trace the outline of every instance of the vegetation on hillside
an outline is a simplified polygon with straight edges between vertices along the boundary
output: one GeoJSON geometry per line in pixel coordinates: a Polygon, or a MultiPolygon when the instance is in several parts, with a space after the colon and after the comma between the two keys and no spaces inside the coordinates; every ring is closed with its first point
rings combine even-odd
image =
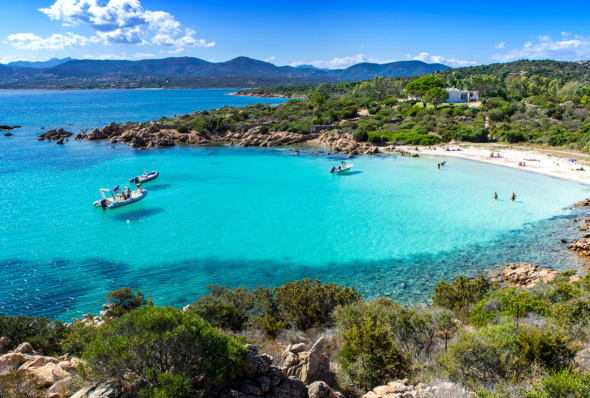
{"type": "MultiPolygon", "coordinates": [[[[337,126],[341,131],[354,133],[359,140],[366,139],[375,143],[381,142],[429,145],[452,141],[485,142],[489,140],[512,143],[527,142],[538,145],[559,146],[587,151],[590,139],[590,69],[586,64],[551,61],[518,61],[510,64],[499,64],[442,71],[430,76],[403,78],[376,78],[371,81],[343,83],[339,84],[251,90],[243,94],[268,95],[282,95],[308,99],[301,101],[313,110],[316,121],[337,126]],[[443,103],[446,99],[441,87],[454,87],[458,89],[480,91],[481,107],[443,103]],[[346,107],[366,108],[369,114],[351,121],[339,115],[338,111],[346,107]],[[408,95],[425,102],[407,101],[408,95]],[[489,130],[485,128],[487,118],[489,130]]],[[[281,111],[282,115],[290,115],[301,123],[313,124],[308,115],[300,114],[301,105],[291,102],[281,111]]]]}
{"type": "MultiPolygon", "coordinates": [[[[135,392],[141,396],[166,396],[187,397],[233,386],[236,369],[244,362],[246,354],[245,343],[249,341],[276,351],[276,345],[287,344],[289,335],[330,336],[327,353],[338,362],[337,381],[350,398],[393,380],[407,377],[414,383],[435,383],[446,380],[459,384],[483,398],[499,398],[586,397],[590,388],[590,368],[586,358],[590,348],[590,275],[572,283],[569,278],[572,273],[563,273],[552,282],[531,288],[503,288],[480,277],[471,281],[461,276],[451,283],[441,282],[436,287],[432,306],[425,308],[405,308],[388,299],[365,301],[351,288],[307,280],[289,283],[271,290],[209,286],[209,294],[199,298],[185,311],[169,307],[157,307],[146,301],[136,301],[142,294],[120,289],[116,295],[139,304],[101,326],[78,324],[66,327],[57,322],[27,317],[0,317],[1,334],[10,336],[13,348],[25,341],[32,341],[47,354],[58,355],[68,353],[84,358],[88,363],[79,369],[79,375],[89,380],[119,380],[127,385],[142,386],[135,392]]],[[[29,388],[35,390],[38,386],[33,379],[23,379],[18,373],[10,372],[0,378],[0,389],[29,388]]]]}

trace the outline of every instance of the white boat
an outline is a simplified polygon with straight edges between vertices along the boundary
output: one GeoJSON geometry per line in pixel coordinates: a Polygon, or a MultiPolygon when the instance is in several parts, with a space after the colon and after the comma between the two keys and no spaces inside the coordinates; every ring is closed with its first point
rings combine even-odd
{"type": "Polygon", "coordinates": [[[159,176],[159,172],[155,171],[150,171],[152,172],[145,172],[141,175],[133,178],[128,181],[134,183],[142,183],[154,180],[155,179],[159,176]]]}
{"type": "Polygon", "coordinates": [[[330,171],[330,173],[339,174],[343,174],[349,172],[353,166],[353,164],[345,164],[338,167],[340,167],[341,168],[334,167],[328,171],[330,171]]]}
{"type": "Polygon", "coordinates": [[[107,208],[111,209],[122,206],[130,204],[138,201],[142,199],[147,195],[147,191],[141,187],[140,190],[131,191],[129,199],[125,199],[122,194],[115,194],[112,190],[108,189],[101,189],[102,199],[98,200],[93,203],[97,207],[102,207],[104,211],[107,208]]]}

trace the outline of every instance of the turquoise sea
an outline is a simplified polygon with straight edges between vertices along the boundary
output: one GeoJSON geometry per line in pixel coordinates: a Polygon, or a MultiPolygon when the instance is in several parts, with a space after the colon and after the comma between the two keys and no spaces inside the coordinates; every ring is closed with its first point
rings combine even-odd
{"type": "Polygon", "coordinates": [[[13,137],[0,137],[0,313],[41,315],[66,319],[86,313],[97,313],[107,292],[127,285],[151,294],[157,304],[184,306],[205,292],[207,284],[272,287],[306,277],[355,287],[366,297],[386,296],[405,304],[427,303],[437,281],[463,274],[472,276],[508,262],[527,261],[563,269],[581,267],[581,260],[568,254],[559,239],[577,237],[570,220],[586,211],[572,208],[570,204],[590,196],[590,187],[517,170],[459,159],[445,159],[448,165],[439,171],[435,166],[443,158],[359,157],[353,160],[355,170],[347,175],[330,175],[327,170],[345,158],[318,154],[306,147],[299,156],[286,149],[223,147],[182,147],[137,151],[119,143],[113,150],[108,142],[67,142],[64,146],[35,141],[41,127],[63,127],[75,133],[84,128],[101,127],[109,122],[142,121],[218,107],[279,100],[226,96],[229,90],[109,90],[99,91],[0,91],[0,124],[21,125],[13,137]],[[91,206],[101,189],[122,185],[145,170],[159,170],[160,178],[146,185],[148,196],[137,204],[106,211],[91,206]],[[508,200],[513,191],[518,196],[515,202],[508,200]],[[493,201],[494,191],[501,199],[493,201]]]}

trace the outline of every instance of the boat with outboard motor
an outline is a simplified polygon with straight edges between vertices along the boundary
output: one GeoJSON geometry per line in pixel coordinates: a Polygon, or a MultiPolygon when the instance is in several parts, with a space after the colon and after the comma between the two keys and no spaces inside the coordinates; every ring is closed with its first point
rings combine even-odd
{"type": "Polygon", "coordinates": [[[134,183],[143,183],[154,180],[155,179],[159,176],[159,172],[155,171],[150,171],[152,172],[145,172],[141,175],[133,178],[129,180],[129,182],[134,183]]]}
{"type": "Polygon", "coordinates": [[[96,201],[92,204],[97,207],[102,207],[104,211],[107,208],[111,209],[119,207],[133,203],[138,201],[142,199],[147,195],[147,191],[141,187],[138,187],[135,191],[130,191],[129,188],[125,188],[121,193],[116,193],[118,187],[113,190],[107,189],[101,189],[102,199],[96,201]]]}
{"type": "Polygon", "coordinates": [[[332,167],[329,171],[330,173],[339,174],[343,174],[349,172],[353,166],[353,164],[346,164],[345,162],[341,162],[341,164],[337,167],[332,167]]]}

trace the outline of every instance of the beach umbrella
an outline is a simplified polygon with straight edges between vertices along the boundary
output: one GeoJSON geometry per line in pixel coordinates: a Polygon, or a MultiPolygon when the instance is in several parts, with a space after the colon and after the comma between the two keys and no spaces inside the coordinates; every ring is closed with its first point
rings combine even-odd
{"type": "Polygon", "coordinates": [[[571,162],[575,162],[578,160],[574,159],[570,159],[567,161],[571,162]]]}

